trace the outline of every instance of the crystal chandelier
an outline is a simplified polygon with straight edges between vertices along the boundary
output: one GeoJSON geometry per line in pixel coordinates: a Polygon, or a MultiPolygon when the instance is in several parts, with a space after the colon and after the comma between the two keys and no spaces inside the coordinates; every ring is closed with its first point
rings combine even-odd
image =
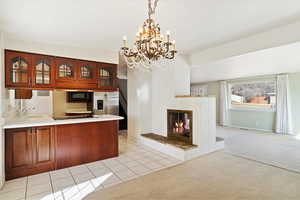
{"type": "Polygon", "coordinates": [[[152,66],[161,66],[165,65],[167,60],[173,60],[177,52],[175,46],[175,39],[171,43],[170,36],[170,31],[166,31],[166,37],[162,35],[159,24],[155,24],[155,20],[151,16],[155,14],[155,10],[157,6],[158,0],[155,0],[153,7],[151,0],[148,0],[148,18],[143,25],[139,30],[136,35],[136,40],[132,49],[129,49],[127,45],[127,38],[125,35],[123,38],[123,45],[124,45],[121,49],[121,55],[123,55],[128,66],[130,68],[144,67],[145,68],[151,70],[152,66]]]}

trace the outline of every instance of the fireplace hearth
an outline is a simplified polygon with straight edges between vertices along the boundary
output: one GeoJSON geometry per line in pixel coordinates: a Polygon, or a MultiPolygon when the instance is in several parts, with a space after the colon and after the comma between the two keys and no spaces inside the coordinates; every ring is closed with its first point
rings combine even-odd
{"type": "Polygon", "coordinates": [[[168,109],[167,112],[168,129],[168,133],[167,135],[169,139],[185,142],[188,144],[193,144],[192,137],[192,117],[193,119],[192,111],[186,110],[174,110],[168,109]]]}

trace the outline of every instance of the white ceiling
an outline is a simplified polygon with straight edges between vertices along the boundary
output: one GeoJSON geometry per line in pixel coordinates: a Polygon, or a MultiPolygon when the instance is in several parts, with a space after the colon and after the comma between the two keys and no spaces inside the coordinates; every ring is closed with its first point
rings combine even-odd
{"type": "Polygon", "coordinates": [[[238,56],[232,57],[218,61],[213,62],[209,63],[203,64],[199,66],[191,68],[191,83],[209,82],[210,81],[224,80],[262,75],[266,75],[284,73],[300,72],[300,58],[299,54],[300,50],[300,42],[291,44],[273,48],[262,50],[238,56]]]}
{"type": "MultiPolygon", "coordinates": [[[[99,48],[114,51],[118,50],[121,44],[122,36],[125,35],[132,41],[138,28],[143,22],[146,16],[146,12],[147,0],[141,0],[28,0],[24,1],[16,0],[0,0],[0,30],[4,31],[9,37],[23,40],[63,45],[91,48],[99,48]]],[[[264,0],[160,0],[156,17],[161,25],[163,31],[170,29],[177,42],[180,53],[189,53],[195,50],[203,49],[240,38],[300,19],[300,0],[264,0]]]]}

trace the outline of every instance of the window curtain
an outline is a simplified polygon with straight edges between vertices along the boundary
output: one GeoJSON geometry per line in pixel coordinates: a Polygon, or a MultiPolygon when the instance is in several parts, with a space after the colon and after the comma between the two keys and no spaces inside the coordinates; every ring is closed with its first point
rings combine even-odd
{"type": "Polygon", "coordinates": [[[192,85],[191,88],[191,96],[207,96],[208,94],[208,85],[192,85]]]}
{"type": "Polygon", "coordinates": [[[226,81],[220,81],[220,125],[224,126],[228,126],[229,124],[229,110],[228,93],[228,85],[226,81]]]}
{"type": "Polygon", "coordinates": [[[293,134],[292,124],[290,99],[289,86],[289,79],[287,74],[283,74],[285,75],[278,75],[277,78],[277,104],[276,109],[277,107],[276,118],[276,132],[282,134],[293,134]]]}

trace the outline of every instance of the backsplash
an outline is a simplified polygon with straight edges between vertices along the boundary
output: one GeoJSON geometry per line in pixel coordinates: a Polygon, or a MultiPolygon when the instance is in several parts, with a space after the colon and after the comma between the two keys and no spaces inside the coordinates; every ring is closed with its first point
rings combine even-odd
{"type": "MultiPolygon", "coordinates": [[[[82,110],[86,109],[86,103],[66,103],[65,98],[66,92],[62,90],[60,91],[35,90],[32,91],[33,93],[32,99],[15,99],[15,90],[11,89],[9,90],[7,89],[5,93],[6,98],[4,102],[5,104],[5,110],[4,117],[8,118],[13,117],[18,115],[35,114],[43,114],[52,116],[59,115],[63,115],[66,110],[82,110]],[[62,97],[60,102],[56,102],[54,103],[53,98],[62,97]]],[[[103,100],[104,108],[101,112],[94,109],[95,114],[110,114],[119,115],[119,92],[94,92],[94,98],[101,99],[103,100]]]]}
{"type": "Polygon", "coordinates": [[[5,101],[6,105],[6,109],[5,116],[7,117],[18,114],[42,114],[51,115],[52,117],[53,109],[52,107],[53,103],[53,97],[52,91],[38,90],[33,90],[32,92],[33,94],[32,99],[15,99],[15,90],[6,90],[6,97],[5,101]]]}
{"type": "Polygon", "coordinates": [[[54,102],[53,109],[53,116],[64,116],[66,111],[75,110],[79,110],[84,111],[82,110],[87,110],[87,104],[85,103],[71,103],[67,102],[67,92],[63,90],[54,90],[53,93],[54,102]]]}

